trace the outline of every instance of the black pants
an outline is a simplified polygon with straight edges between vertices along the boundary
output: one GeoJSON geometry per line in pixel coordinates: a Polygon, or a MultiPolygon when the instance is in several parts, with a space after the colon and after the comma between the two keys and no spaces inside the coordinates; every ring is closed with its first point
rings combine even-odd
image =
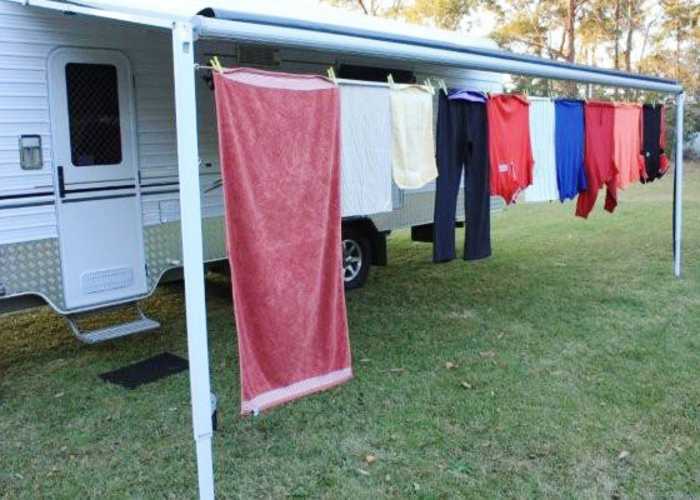
{"type": "Polygon", "coordinates": [[[485,104],[460,100],[450,100],[440,91],[438,115],[436,156],[439,176],[436,181],[436,192],[434,218],[433,262],[445,262],[455,258],[455,236],[456,204],[461,182],[462,170],[465,170],[465,222],[466,230],[464,260],[476,260],[491,256],[490,227],[490,209],[487,117],[485,104]]]}
{"type": "Polygon", "coordinates": [[[660,147],[661,117],[661,105],[654,106],[646,104],[643,107],[643,151],[647,178],[646,182],[651,182],[663,175],[660,171],[660,157],[663,152],[660,147]]]}

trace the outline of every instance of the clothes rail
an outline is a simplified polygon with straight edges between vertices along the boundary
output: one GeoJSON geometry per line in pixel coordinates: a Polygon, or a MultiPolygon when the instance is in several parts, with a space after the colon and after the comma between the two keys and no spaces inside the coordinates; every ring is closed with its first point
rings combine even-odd
{"type": "MultiPolygon", "coordinates": [[[[334,83],[345,85],[351,85],[389,88],[392,85],[388,82],[348,79],[340,78],[336,78],[334,83]]],[[[194,63],[194,70],[200,70],[219,71],[216,67],[209,65],[205,65],[194,63]]],[[[395,83],[394,86],[398,87],[411,86],[426,86],[421,83],[395,83]]],[[[319,77],[327,78],[326,75],[318,74],[319,77]]],[[[233,68],[222,67],[222,70],[233,69],[233,68]]]]}

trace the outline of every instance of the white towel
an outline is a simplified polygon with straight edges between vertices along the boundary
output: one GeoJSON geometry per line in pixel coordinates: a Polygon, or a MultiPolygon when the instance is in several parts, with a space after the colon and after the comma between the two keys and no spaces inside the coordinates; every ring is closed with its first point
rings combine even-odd
{"type": "Polygon", "coordinates": [[[340,85],[341,103],[341,120],[342,146],[341,169],[342,188],[341,193],[342,213],[344,217],[388,212],[392,210],[392,141],[389,88],[385,87],[365,85],[361,83],[349,83],[340,85]]]}
{"type": "Polygon", "coordinates": [[[536,202],[553,201],[559,199],[557,180],[555,146],[555,113],[553,100],[545,97],[535,97],[529,96],[529,118],[531,141],[534,159],[533,184],[524,191],[524,202],[536,202]]]}
{"type": "Polygon", "coordinates": [[[399,187],[405,189],[418,189],[436,178],[438,174],[435,157],[435,147],[433,117],[433,93],[428,88],[417,85],[396,85],[391,90],[391,106],[393,141],[392,155],[393,159],[393,172],[394,180],[399,187]]]}

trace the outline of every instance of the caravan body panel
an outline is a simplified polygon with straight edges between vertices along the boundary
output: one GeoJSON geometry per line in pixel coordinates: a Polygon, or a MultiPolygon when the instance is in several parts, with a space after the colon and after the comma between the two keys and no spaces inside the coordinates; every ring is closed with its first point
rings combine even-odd
{"type": "MultiPolygon", "coordinates": [[[[169,30],[133,25],[112,20],[64,14],[0,1],[0,144],[0,294],[7,298],[37,295],[63,314],[131,301],[152,292],[165,272],[182,265],[171,39],[169,30]],[[131,74],[128,102],[121,106],[130,113],[131,122],[123,124],[122,157],[132,158],[137,173],[112,178],[75,169],[66,176],[66,152],[55,148],[70,130],[70,117],[60,116],[62,106],[51,103],[65,81],[55,81],[60,70],[51,70],[51,53],[114,53],[112,64],[125,59],[131,74]],[[17,140],[24,135],[38,135],[41,139],[42,167],[34,170],[21,169],[17,140]],[[57,166],[64,166],[64,187],[88,190],[66,195],[75,198],[96,198],[97,187],[114,187],[104,201],[92,200],[80,210],[62,201],[57,166]],[[111,211],[126,216],[128,224],[103,214],[79,221],[87,214],[111,211]],[[114,251],[102,261],[97,258],[106,246],[114,251]],[[80,248],[91,248],[82,259],[80,248]]],[[[201,177],[205,261],[212,262],[226,258],[214,98],[204,71],[197,78],[197,116],[200,156],[199,170],[201,177]]],[[[387,65],[386,61],[305,51],[246,46],[219,40],[200,40],[196,45],[196,58],[203,65],[216,54],[224,65],[251,65],[272,70],[324,74],[328,66],[345,64],[382,67],[387,65]]],[[[432,222],[434,191],[433,183],[418,190],[404,191],[394,187],[391,212],[369,216],[379,232],[432,222]]],[[[460,85],[490,91],[502,90],[502,75],[393,62],[389,68],[413,72],[418,82],[429,76],[444,78],[449,85],[460,85]]],[[[461,195],[457,207],[464,204],[461,195]]]]}

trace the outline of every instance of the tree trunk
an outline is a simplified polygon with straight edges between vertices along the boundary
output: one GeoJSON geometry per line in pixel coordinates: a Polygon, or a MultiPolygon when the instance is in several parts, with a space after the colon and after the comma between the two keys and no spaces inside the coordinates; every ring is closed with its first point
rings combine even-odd
{"type": "Polygon", "coordinates": [[[633,45],[633,36],[635,29],[635,21],[634,23],[631,1],[628,1],[628,28],[626,40],[625,55],[625,68],[627,72],[631,71],[631,61],[633,45]]]}
{"type": "Polygon", "coordinates": [[[620,65],[619,56],[620,49],[619,44],[620,26],[621,12],[621,0],[616,0],[615,6],[615,10],[614,43],[614,63],[615,69],[619,69],[620,65]]]}
{"type": "Polygon", "coordinates": [[[655,20],[651,20],[646,26],[645,29],[643,43],[640,56],[639,62],[639,66],[638,71],[641,72],[642,68],[641,66],[646,56],[646,52],[649,40],[650,32],[652,27],[655,23],[655,20]]]}
{"type": "Polygon", "coordinates": [[[561,42],[560,43],[558,53],[562,58],[567,59],[564,55],[564,48],[566,43],[567,37],[567,33],[565,30],[562,34],[561,42]]]}
{"type": "Polygon", "coordinates": [[[681,77],[681,29],[679,26],[676,33],[676,80],[680,81],[681,77]]]}
{"type": "Polygon", "coordinates": [[[575,37],[575,22],[576,14],[577,0],[569,0],[568,9],[567,31],[568,43],[567,60],[570,62],[575,62],[576,58],[575,37]]]}
{"type": "MultiPolygon", "coordinates": [[[[567,51],[566,58],[569,62],[574,63],[576,62],[576,35],[575,30],[576,26],[575,22],[576,18],[577,0],[569,0],[568,5],[568,17],[566,25],[566,30],[568,46],[567,51]]],[[[570,81],[567,86],[569,95],[572,97],[576,97],[578,93],[577,90],[577,85],[575,81],[570,81]]]]}

